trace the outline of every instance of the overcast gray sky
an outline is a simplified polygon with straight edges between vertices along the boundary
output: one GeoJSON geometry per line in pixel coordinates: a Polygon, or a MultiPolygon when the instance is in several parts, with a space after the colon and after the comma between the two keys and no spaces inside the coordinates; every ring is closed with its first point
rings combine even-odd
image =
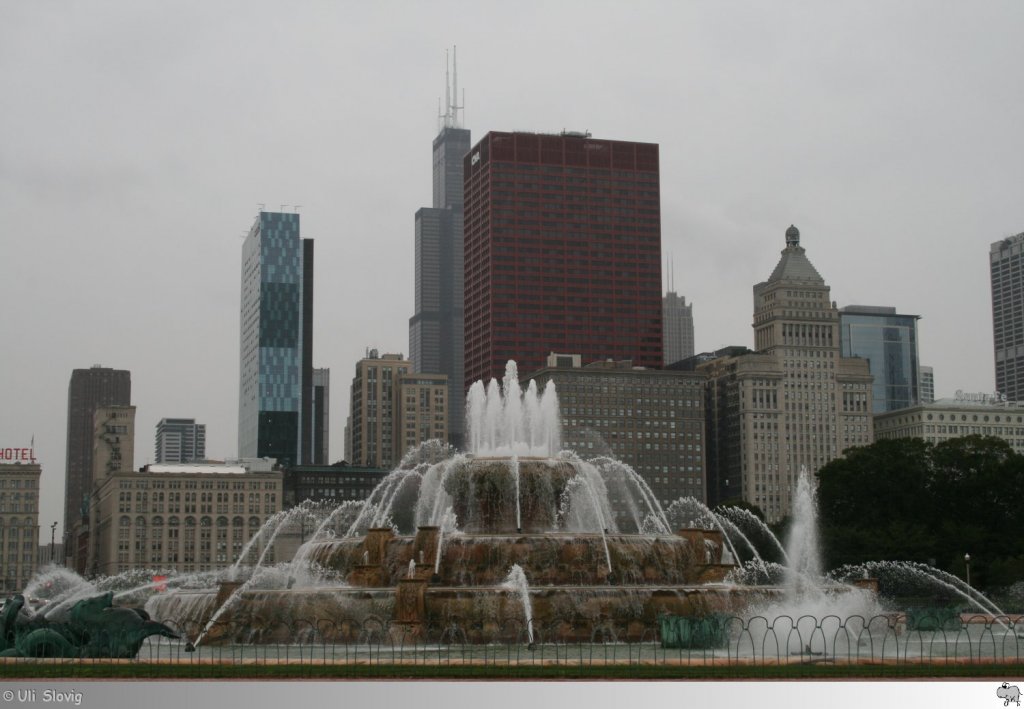
{"type": "Polygon", "coordinates": [[[152,461],[154,426],[161,417],[193,417],[206,424],[210,457],[236,455],[241,235],[251,226],[258,206],[301,205],[303,235],[316,239],[315,365],[332,369],[331,458],[341,459],[352,367],[367,346],[407,354],[407,321],[413,310],[413,214],[431,201],[431,151],[447,46],[458,45],[459,81],[466,93],[465,123],[477,141],[489,130],[590,130],[595,137],[657,142],[661,157],[663,251],[674,256],[676,289],[694,303],[697,351],[751,342],[752,287],[774,268],[790,222],[801,228],[803,246],[840,304],[889,305],[920,316],[920,359],[935,368],[937,396],[994,389],[988,255],[989,243],[1024,230],[1024,3],[1018,2],[373,2],[0,2],[0,330],[5,338],[0,376],[0,446],[34,445],[44,471],[41,526],[62,517],[68,382],[73,369],[97,364],[130,370],[137,415],[136,466],[152,461]]]}

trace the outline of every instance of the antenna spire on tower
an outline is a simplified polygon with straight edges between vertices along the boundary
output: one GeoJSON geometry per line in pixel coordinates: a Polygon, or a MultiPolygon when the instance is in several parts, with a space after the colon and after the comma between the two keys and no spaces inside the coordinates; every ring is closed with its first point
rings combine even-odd
{"type": "Polygon", "coordinates": [[[444,127],[450,127],[452,119],[451,112],[451,91],[449,70],[450,66],[448,50],[446,48],[445,57],[445,114],[444,127]]]}
{"type": "Polygon", "coordinates": [[[452,74],[453,78],[452,85],[452,93],[454,102],[451,107],[452,113],[452,123],[453,127],[459,127],[458,110],[462,107],[457,105],[459,101],[458,94],[457,67],[457,47],[453,44],[452,53],[452,74]]]}
{"type": "Polygon", "coordinates": [[[461,123],[459,116],[459,111],[464,109],[464,89],[461,106],[459,100],[457,70],[457,48],[453,45],[450,56],[449,50],[445,49],[445,89],[444,110],[442,111],[440,105],[440,97],[438,113],[439,128],[460,127],[461,123]]]}

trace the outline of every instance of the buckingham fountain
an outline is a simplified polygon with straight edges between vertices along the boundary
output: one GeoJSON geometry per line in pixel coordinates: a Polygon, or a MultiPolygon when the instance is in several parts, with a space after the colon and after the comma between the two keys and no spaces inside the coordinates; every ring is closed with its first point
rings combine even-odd
{"type": "Polygon", "coordinates": [[[211,590],[183,590],[151,597],[146,610],[156,618],[187,618],[199,629],[194,644],[231,641],[288,642],[305,619],[344,618],[345,622],[321,623],[317,630],[324,642],[357,641],[369,621],[386,628],[391,638],[418,640],[438,629],[457,627],[460,641],[472,643],[520,639],[532,643],[537,635],[560,641],[588,641],[608,627],[637,640],[665,614],[697,617],[715,613],[737,613],[757,597],[771,596],[771,589],[751,589],[726,581],[738,564],[721,527],[675,528],[644,480],[628,466],[608,457],[588,461],[561,449],[558,399],[552,382],[539,392],[533,381],[522,391],[514,363],[509,363],[503,382],[474,383],[467,396],[468,452],[456,453],[434,444],[414,452],[378,486],[364,503],[343,505],[327,513],[291,562],[267,569],[239,567],[211,590]]]}
{"type": "MultiPolygon", "coordinates": [[[[153,580],[151,574],[87,581],[58,568],[43,573],[25,592],[48,598],[33,614],[17,616],[22,627],[82,613],[81,602],[130,607],[145,623],[158,618],[165,626],[145,625],[140,632],[180,638],[187,651],[203,646],[306,643],[549,643],[665,640],[668,619],[739,618],[755,646],[754,627],[776,628],[776,618],[790,618],[795,628],[805,618],[891,618],[877,597],[875,576],[896,572],[939,583],[986,613],[997,614],[983,596],[953,577],[911,564],[871,564],[824,574],[819,556],[814,489],[807,474],[801,475],[794,498],[790,543],[785,549],[758,519],[744,510],[713,511],[689,497],[663,509],[645,481],[624,463],[605,456],[588,460],[561,448],[559,406],[554,385],[521,389],[514,362],[509,362],[503,382],[474,383],[467,396],[468,451],[459,453],[435,442],[410,452],[366,500],[329,507],[305,503],[270,518],[229,569],[153,580]],[[288,562],[264,563],[281,531],[298,522],[314,531],[288,562]],[[782,564],[763,560],[751,538],[769,539],[782,564]]],[[[813,643],[799,644],[795,652],[811,652],[813,643]]]]}

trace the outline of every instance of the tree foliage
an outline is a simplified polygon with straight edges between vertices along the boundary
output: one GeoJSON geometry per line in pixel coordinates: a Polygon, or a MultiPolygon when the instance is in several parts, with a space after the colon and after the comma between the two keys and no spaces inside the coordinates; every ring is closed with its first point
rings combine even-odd
{"type": "Polygon", "coordinates": [[[874,560],[906,560],[932,564],[962,576],[964,569],[963,553],[972,554],[972,584],[986,586],[1007,585],[1017,580],[1024,549],[1024,459],[1002,439],[972,435],[934,445],[919,439],[881,440],[871,445],[848,450],[843,458],[832,461],[819,471],[818,501],[825,553],[830,567],[874,560]]]}

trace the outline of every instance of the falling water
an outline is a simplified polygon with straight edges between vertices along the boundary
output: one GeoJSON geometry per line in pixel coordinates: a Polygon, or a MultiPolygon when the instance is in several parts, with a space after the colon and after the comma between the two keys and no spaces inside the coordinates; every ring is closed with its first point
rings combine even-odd
{"type": "Polygon", "coordinates": [[[245,560],[251,550],[269,529],[277,527],[290,510],[282,510],[270,516],[253,536],[243,547],[237,558],[228,573],[228,578],[232,579],[236,579],[244,558],[245,560]]]}
{"type": "Polygon", "coordinates": [[[343,524],[345,514],[356,514],[363,509],[363,503],[359,501],[344,501],[327,515],[314,531],[311,537],[301,545],[293,557],[291,564],[293,571],[298,572],[308,566],[310,557],[316,549],[317,544],[327,538],[335,536],[334,532],[327,528],[340,520],[343,524]]]}
{"type": "Polygon", "coordinates": [[[446,510],[439,526],[439,532],[434,569],[434,575],[439,574],[440,564],[444,542],[447,536],[451,534],[455,529],[456,521],[454,513],[450,505],[446,510]]]}
{"type": "Polygon", "coordinates": [[[514,564],[502,586],[517,593],[522,604],[528,637],[530,645],[534,644],[533,623],[533,615],[532,606],[529,594],[529,588],[527,579],[523,570],[518,564],[514,564]]]}
{"type": "Polygon", "coordinates": [[[521,515],[520,492],[520,468],[518,458],[514,453],[509,462],[509,467],[513,477],[514,483],[516,503],[516,527],[520,532],[522,528],[521,515]]]}
{"type": "Polygon", "coordinates": [[[764,522],[750,511],[743,508],[730,506],[716,509],[715,513],[721,517],[725,517],[729,519],[739,528],[741,524],[753,526],[763,537],[769,540],[780,554],[779,558],[788,563],[788,559],[785,549],[773,532],[768,527],[764,522]]]}
{"type": "Polygon", "coordinates": [[[703,503],[691,497],[681,497],[673,502],[666,513],[666,518],[670,524],[676,527],[685,526],[695,527],[716,528],[722,533],[726,551],[735,563],[739,563],[740,557],[733,543],[722,524],[722,520],[703,503]]]}
{"type": "Polygon", "coordinates": [[[895,580],[902,582],[901,576],[926,584],[938,589],[952,592],[984,613],[991,614],[994,618],[1006,617],[1006,613],[982,593],[959,578],[947,572],[923,563],[904,561],[874,561],[861,564],[844,566],[829,573],[829,577],[842,581],[846,581],[860,577],[866,572],[874,577],[891,582],[895,580]]]}
{"type": "MultiPolygon", "coordinates": [[[[256,562],[255,567],[258,568],[262,566],[265,559],[274,547],[274,542],[280,533],[292,519],[308,515],[308,501],[287,511],[281,518],[270,535],[261,553],[256,562]]],[[[245,557],[240,555],[240,559],[245,557]]]]}
{"type": "Polygon", "coordinates": [[[609,549],[607,541],[608,523],[601,508],[601,501],[596,493],[590,480],[585,476],[580,476],[575,479],[580,481],[579,483],[586,492],[593,511],[597,518],[598,530],[599,528],[606,559],[606,563],[609,574],[613,573],[609,549]]]}

